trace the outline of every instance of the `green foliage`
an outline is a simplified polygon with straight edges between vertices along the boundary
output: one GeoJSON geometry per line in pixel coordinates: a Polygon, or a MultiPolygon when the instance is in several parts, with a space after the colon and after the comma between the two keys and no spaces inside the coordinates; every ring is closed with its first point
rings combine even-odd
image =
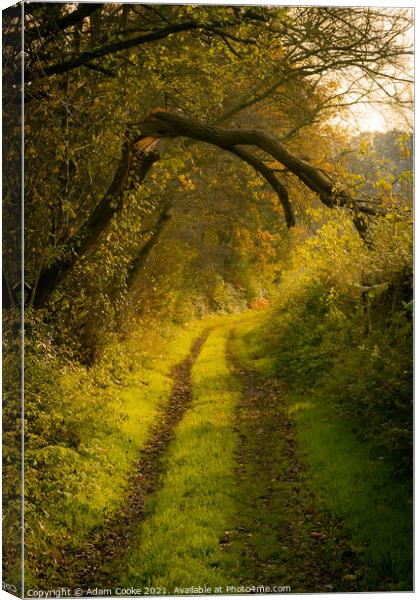
{"type": "Polygon", "coordinates": [[[385,132],[365,133],[351,140],[350,145],[352,152],[346,156],[347,168],[360,177],[360,190],[367,194],[378,196],[384,204],[398,204],[401,210],[406,205],[411,206],[412,187],[413,151],[413,135],[394,130],[385,132]]]}
{"type": "Polygon", "coordinates": [[[409,478],[394,477],[395,465],[378,452],[374,444],[361,443],[359,435],[355,435],[355,422],[349,414],[339,417],[332,408],[328,398],[320,393],[313,393],[310,387],[299,393],[292,393],[288,399],[288,404],[296,422],[299,451],[309,468],[311,488],[315,491],[319,503],[323,503],[335,517],[342,520],[345,532],[355,552],[359,555],[363,570],[361,590],[412,590],[412,560],[413,556],[412,539],[412,485],[409,478]]]}
{"type": "Polygon", "coordinates": [[[314,237],[306,240],[294,256],[291,268],[282,274],[278,303],[263,327],[264,350],[273,356],[275,370],[289,386],[291,410],[296,418],[301,445],[314,474],[313,484],[336,514],[345,520],[355,541],[361,544],[366,557],[366,584],[375,589],[379,578],[389,576],[391,589],[411,589],[411,533],[412,401],[412,332],[411,229],[408,223],[385,219],[379,221],[374,231],[371,250],[363,246],[345,223],[330,222],[323,226],[314,237]]]}
{"type": "Polygon", "coordinates": [[[316,236],[307,239],[295,252],[291,268],[283,273],[279,291],[280,299],[266,326],[269,347],[276,357],[277,370],[297,394],[302,390],[311,389],[313,394],[327,398],[333,410],[346,414],[356,426],[360,436],[378,448],[378,452],[394,457],[399,469],[409,468],[411,463],[412,417],[412,324],[407,304],[411,299],[411,243],[409,226],[403,223],[393,224],[385,220],[378,223],[374,236],[374,247],[370,250],[363,246],[344,219],[343,223],[332,221],[322,226],[316,236]]]}
{"type": "Polygon", "coordinates": [[[38,575],[51,576],[59,565],[62,548],[68,544],[77,546],[96,525],[102,522],[105,513],[112,513],[124,500],[128,473],[147,438],[149,429],[169,396],[171,388],[170,369],[187,355],[193,339],[205,324],[192,324],[187,331],[168,328],[145,335],[137,330],[124,344],[116,343],[109,345],[101,360],[91,369],[81,366],[68,354],[56,350],[51,340],[51,330],[43,324],[36,314],[27,316],[27,329],[25,349],[26,368],[25,431],[25,529],[28,585],[36,585],[38,575]],[[50,562],[53,555],[56,561],[50,562]]]}
{"type": "Polygon", "coordinates": [[[21,587],[21,565],[22,542],[21,518],[22,476],[23,457],[22,452],[22,392],[21,388],[22,374],[21,319],[17,310],[12,310],[8,312],[3,311],[2,320],[2,443],[2,494],[3,526],[2,532],[3,538],[3,581],[15,586],[19,594],[21,587]]]}
{"type": "MultiPolygon", "coordinates": [[[[41,269],[53,265],[58,258],[74,256],[75,248],[66,254],[66,242],[76,237],[110,185],[121,154],[122,143],[152,109],[162,104],[214,123],[236,105],[253,99],[255,86],[264,89],[273,78],[278,79],[285,50],[279,27],[290,22],[285,8],[244,8],[170,5],[160,8],[101,5],[84,21],[89,27],[58,32],[53,40],[46,32],[57,17],[67,15],[67,5],[56,5],[50,15],[40,6],[27,14],[28,26],[38,27],[39,39],[36,45],[29,35],[26,40],[28,78],[35,77],[27,91],[32,96],[25,115],[26,282],[35,286],[41,269]],[[38,70],[45,61],[58,64],[67,56],[87,52],[130,37],[130,33],[148,32],[185,20],[201,27],[104,56],[99,60],[53,77],[41,77],[38,70]]],[[[97,244],[80,259],[51,298],[48,319],[57,323],[57,342],[71,346],[85,364],[92,365],[136,318],[182,322],[211,310],[233,310],[268,297],[277,274],[277,261],[282,254],[285,231],[279,199],[253,169],[213,150],[175,142],[141,187],[134,187],[123,196],[124,208],[113,219],[97,244]],[[131,281],[130,268],[149,239],[164,204],[172,207],[172,216],[147,264],[131,281]]],[[[329,87],[315,89],[294,72],[291,83],[285,85],[282,103],[273,103],[269,94],[266,105],[259,104],[254,115],[242,109],[239,117],[244,126],[258,125],[282,134],[297,125],[328,95],[329,87]]],[[[311,141],[318,144],[323,136],[314,127],[311,141]]],[[[299,138],[295,147],[303,148],[303,141],[299,138]]]]}
{"type": "MultiPolygon", "coordinates": [[[[370,225],[371,249],[365,246],[340,208],[332,219],[302,182],[272,160],[265,163],[287,187],[299,221],[294,233],[287,233],[279,198],[252,168],[227,154],[183,140],[174,141],[140,187],[134,176],[121,198],[121,211],[113,198],[107,228],[70,269],[43,311],[26,310],[26,477],[27,557],[35,584],[44,564],[60,560],[51,550],[69,542],[76,544],[123,500],[125,476],[142,447],[159,406],[170,394],[169,368],[187,354],[192,337],[202,328],[195,318],[264,306],[274,298],[275,307],[264,327],[265,345],[255,332],[246,338],[259,354],[255,364],[267,374],[277,369],[300,404],[324,402],[330,414],[347,422],[378,459],[383,455],[402,482],[411,468],[411,348],[412,274],[410,138],[399,131],[367,137],[357,159],[333,162],[346,142],[331,120],[363,82],[355,76],[346,95],[340,92],[332,74],[357,72],[358,65],[369,59],[374,89],[406,53],[400,44],[410,20],[406,13],[352,9],[217,6],[101,4],[79,22],[60,29],[74,7],[67,4],[25,5],[27,34],[25,38],[26,91],[25,116],[25,283],[36,293],[43,270],[80,253],[83,228],[111,186],[125,141],[154,108],[164,105],[212,124],[267,130],[322,170],[346,181],[352,191],[374,195],[389,214],[370,225]],[[65,72],[59,70],[68,59],[184,22],[192,23],[192,29],[108,53],[65,72]],[[155,234],[160,217],[167,212],[168,218],[145,261],[136,262],[155,234]]],[[[215,418],[220,398],[230,419],[237,391],[220,356],[213,363],[198,362],[197,374],[212,368],[215,391],[207,407],[204,396],[213,392],[197,379],[197,430],[189,441],[181,423],[177,445],[169,460],[178,470],[169,493],[190,493],[191,464],[180,465],[176,452],[193,454],[195,441],[205,464],[229,480],[231,463],[217,466],[197,438],[206,430],[207,408],[215,418]],[[219,390],[217,376],[228,385],[219,390]]],[[[16,490],[19,486],[19,353],[14,312],[5,326],[6,381],[5,434],[6,511],[17,516],[16,490]]],[[[18,289],[21,277],[19,256],[20,232],[18,204],[10,191],[5,195],[6,269],[12,288],[18,289]]],[[[20,129],[6,132],[8,168],[5,189],[18,190],[20,129]]],[[[222,526],[223,512],[209,524],[203,544],[196,529],[194,570],[205,553],[216,556],[216,531],[222,526]]],[[[231,450],[235,435],[219,428],[211,440],[219,450],[225,440],[231,450]]],[[[170,571],[168,551],[148,539],[158,564],[160,551],[170,571]]],[[[180,558],[187,552],[181,540],[175,579],[185,570],[180,558]]],[[[169,492],[163,490],[156,506],[163,516],[169,492]]],[[[341,489],[348,491],[359,472],[355,466],[341,489]]],[[[4,113],[16,117],[19,107],[12,97],[4,113]]],[[[200,517],[202,490],[189,507],[200,517]]],[[[16,61],[6,39],[7,72],[16,61]]],[[[16,543],[10,572],[17,573],[19,551],[16,543]]],[[[220,352],[222,339],[215,334],[210,341],[220,352]]],[[[230,511],[228,493],[217,498],[230,511]]],[[[16,19],[7,24],[16,39],[16,19]]],[[[313,457],[320,445],[315,431],[313,457]]],[[[166,515],[160,523],[172,527],[166,515]]]]}

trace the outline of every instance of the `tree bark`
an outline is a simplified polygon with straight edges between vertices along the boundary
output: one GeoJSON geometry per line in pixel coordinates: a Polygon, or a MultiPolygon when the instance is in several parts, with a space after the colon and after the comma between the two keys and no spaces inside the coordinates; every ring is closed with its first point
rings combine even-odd
{"type": "Polygon", "coordinates": [[[266,179],[277,194],[283,208],[288,229],[289,228],[295,225],[295,219],[292,207],[288,195],[288,190],[276,177],[272,169],[268,168],[263,162],[253,155],[242,148],[230,147],[227,150],[249,164],[266,179]]]}
{"type": "Polygon", "coordinates": [[[122,157],[111,184],[108,190],[80,230],[65,243],[65,257],[56,260],[50,265],[42,269],[37,284],[37,289],[30,294],[35,308],[42,308],[46,306],[53,291],[63,280],[81,256],[91,252],[95,247],[102,233],[106,229],[113,217],[121,211],[124,205],[124,194],[129,191],[131,186],[137,186],[141,184],[155,161],[159,159],[159,154],[153,141],[144,148],[142,144],[142,138],[138,138],[134,141],[128,141],[123,145],[122,157]],[[155,150],[147,151],[153,146],[155,150]]]}
{"type": "Polygon", "coordinates": [[[170,213],[171,207],[167,206],[162,210],[156,223],[151,232],[147,241],[140,249],[131,264],[128,272],[127,283],[129,289],[133,284],[137,275],[142,267],[145,263],[150,253],[159,240],[167,222],[168,222],[171,217],[170,213]]]}
{"type": "Polygon", "coordinates": [[[161,109],[155,109],[145,120],[142,126],[142,133],[162,137],[172,137],[183,136],[214,145],[226,150],[232,151],[238,155],[238,146],[254,146],[264,151],[298,177],[306,186],[317,194],[322,202],[329,208],[344,206],[358,213],[364,213],[374,215],[381,214],[380,210],[367,206],[357,205],[356,201],[344,190],[337,189],[335,183],[321,171],[306,161],[298,158],[292,153],[280,142],[262,131],[249,129],[236,129],[224,128],[203,124],[196,120],[178,113],[174,113],[161,109]]]}
{"type": "Polygon", "coordinates": [[[159,29],[153,32],[139,36],[133,37],[103,46],[94,50],[83,52],[78,57],[47,66],[43,65],[37,70],[30,71],[25,74],[25,82],[33,81],[42,77],[55,75],[65,73],[90,62],[95,59],[123,50],[165,38],[172,34],[183,32],[199,28],[201,24],[193,22],[184,22],[159,29]]]}
{"type": "Polygon", "coordinates": [[[13,290],[11,286],[8,278],[3,268],[2,271],[2,303],[3,309],[7,310],[18,305],[17,299],[13,290]]]}
{"type": "Polygon", "coordinates": [[[104,5],[97,3],[80,3],[77,9],[72,12],[65,15],[56,20],[50,20],[40,31],[39,27],[34,27],[26,29],[25,36],[40,36],[44,39],[57,32],[64,31],[68,28],[83,21],[87,17],[92,15],[96,11],[104,5]]]}

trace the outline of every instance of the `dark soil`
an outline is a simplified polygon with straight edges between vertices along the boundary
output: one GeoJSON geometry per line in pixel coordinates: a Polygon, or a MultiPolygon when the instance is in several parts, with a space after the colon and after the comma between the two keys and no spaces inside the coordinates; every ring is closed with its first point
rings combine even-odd
{"type": "Polygon", "coordinates": [[[138,533],[138,524],[145,517],[147,501],[159,486],[164,469],[163,457],[174,435],[174,430],[191,404],[192,394],[190,377],[191,369],[208,335],[208,331],[194,342],[189,355],[185,360],[173,368],[171,375],[174,381],[172,392],[168,403],[164,406],[138,461],[135,465],[128,485],[127,500],[123,507],[112,516],[105,519],[101,527],[90,533],[88,541],[80,548],[65,548],[55,565],[47,565],[43,572],[43,577],[39,584],[47,588],[60,587],[81,588],[83,597],[88,588],[112,588],[118,584],[115,568],[119,561],[138,533]]]}
{"type": "Polygon", "coordinates": [[[225,549],[240,553],[240,564],[237,575],[243,585],[290,586],[293,593],[304,592],[357,591],[357,581],[361,575],[357,557],[353,552],[340,524],[322,508],[322,503],[313,496],[308,485],[308,472],[297,453],[293,422],[288,415],[284,401],[284,387],[278,379],[268,378],[252,370],[246,369],[234,361],[228,342],[227,357],[232,370],[241,383],[242,399],[237,410],[237,428],[239,439],[237,454],[237,485],[243,500],[237,520],[239,524],[234,531],[227,532],[221,542],[225,549]]]}

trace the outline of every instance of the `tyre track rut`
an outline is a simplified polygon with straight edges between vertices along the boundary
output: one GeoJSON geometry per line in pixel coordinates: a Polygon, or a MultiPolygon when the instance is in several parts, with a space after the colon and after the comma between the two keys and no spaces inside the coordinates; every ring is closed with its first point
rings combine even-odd
{"type": "Polygon", "coordinates": [[[192,403],[191,369],[209,334],[208,330],[194,342],[187,358],[172,369],[171,373],[174,383],[169,401],[163,406],[139,459],[134,465],[128,485],[129,494],[125,503],[120,509],[104,521],[100,527],[90,532],[89,538],[81,548],[65,548],[57,561],[60,566],[55,565],[53,577],[45,575],[52,570],[45,565],[42,584],[49,588],[62,586],[82,589],[80,596],[85,596],[87,588],[112,588],[119,584],[118,580],[117,565],[124,554],[136,538],[139,523],[145,518],[148,499],[158,490],[164,470],[163,458],[174,435],[174,430],[192,403]]]}
{"type": "Polygon", "coordinates": [[[340,523],[325,511],[310,490],[307,479],[309,475],[297,452],[293,422],[287,412],[284,401],[285,391],[280,380],[267,377],[238,363],[233,352],[234,331],[232,331],[226,349],[227,360],[233,373],[241,383],[241,401],[237,408],[237,428],[238,436],[236,479],[244,500],[235,530],[227,532],[221,543],[226,551],[236,548],[241,557],[238,577],[243,585],[260,585],[272,586],[289,585],[293,593],[304,592],[358,591],[358,580],[361,575],[356,557],[340,523]]]}

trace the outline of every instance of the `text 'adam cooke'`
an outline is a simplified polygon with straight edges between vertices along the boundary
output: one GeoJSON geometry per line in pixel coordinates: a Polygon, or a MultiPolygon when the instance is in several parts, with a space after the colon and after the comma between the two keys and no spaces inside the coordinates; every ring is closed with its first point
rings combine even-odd
{"type": "Polygon", "coordinates": [[[185,588],[181,587],[175,587],[174,592],[174,594],[187,595],[195,595],[208,594],[212,594],[212,588],[207,586],[200,586],[196,587],[192,586],[192,587],[185,588]]]}

